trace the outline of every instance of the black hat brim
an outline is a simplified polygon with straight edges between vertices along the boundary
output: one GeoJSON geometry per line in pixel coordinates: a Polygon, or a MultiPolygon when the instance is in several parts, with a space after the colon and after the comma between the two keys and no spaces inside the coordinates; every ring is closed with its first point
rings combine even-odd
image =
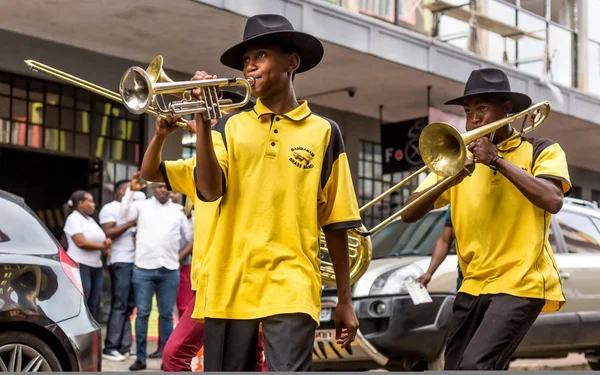
{"type": "Polygon", "coordinates": [[[476,96],[488,96],[501,97],[511,101],[513,106],[512,112],[517,113],[522,111],[530,107],[532,103],[532,99],[525,94],[509,91],[502,91],[482,89],[483,90],[474,90],[467,95],[462,96],[451,100],[445,103],[445,105],[453,105],[464,106],[464,100],[471,97],[476,96]]]}
{"type": "Polygon", "coordinates": [[[243,71],[243,56],[250,47],[262,44],[271,43],[285,43],[296,47],[300,55],[300,64],[295,73],[300,73],[308,71],[318,65],[322,58],[324,53],[324,49],[322,43],[316,38],[309,34],[298,31],[277,31],[269,33],[261,34],[243,41],[233,46],[223,53],[220,60],[222,64],[239,71],[243,71]]]}

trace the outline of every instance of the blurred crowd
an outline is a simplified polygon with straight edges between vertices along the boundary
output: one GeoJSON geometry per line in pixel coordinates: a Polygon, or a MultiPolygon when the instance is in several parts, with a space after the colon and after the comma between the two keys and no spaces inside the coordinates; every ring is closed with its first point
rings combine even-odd
{"type": "MultiPolygon", "coordinates": [[[[96,205],[92,193],[82,190],[75,191],[64,206],[66,220],[60,242],[71,258],[79,264],[86,305],[94,318],[99,321],[101,295],[105,282],[111,282],[111,302],[102,354],[104,359],[115,361],[123,361],[132,355],[138,358],[162,358],[162,351],[173,330],[174,308],[180,318],[194,295],[190,282],[193,236],[193,210],[185,211],[182,195],[167,190],[165,183],[152,183],[148,188],[151,193],[149,198],[142,190],[147,186],[140,186],[139,171],[132,179],[117,181],[114,186],[113,199],[101,207],[95,220],[96,205]],[[157,351],[147,356],[148,319],[151,313],[154,297],[159,311],[159,334],[157,351]],[[131,352],[133,342],[131,317],[135,309],[136,314],[135,325],[136,352],[131,352]],[[110,280],[105,280],[104,265],[108,268],[110,280]]],[[[141,370],[134,363],[130,370],[141,370]]]]}

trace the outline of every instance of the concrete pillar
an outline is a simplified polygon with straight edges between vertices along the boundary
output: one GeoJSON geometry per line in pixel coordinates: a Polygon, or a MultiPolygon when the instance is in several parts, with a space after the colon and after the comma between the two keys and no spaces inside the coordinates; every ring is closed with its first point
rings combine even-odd
{"type": "Polygon", "coordinates": [[[576,14],[576,27],[578,32],[577,49],[577,73],[578,71],[577,79],[578,89],[586,93],[588,89],[588,78],[587,74],[588,68],[588,24],[588,2],[591,0],[576,0],[576,5],[577,9],[576,14]]]}

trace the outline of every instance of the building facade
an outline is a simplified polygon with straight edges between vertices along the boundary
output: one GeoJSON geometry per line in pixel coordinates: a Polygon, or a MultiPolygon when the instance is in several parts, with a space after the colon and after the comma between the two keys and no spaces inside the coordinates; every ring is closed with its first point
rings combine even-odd
{"type": "MultiPolygon", "coordinates": [[[[75,189],[91,190],[99,206],[111,200],[112,186],[117,180],[130,177],[138,169],[147,144],[155,129],[154,119],[147,115],[131,115],[122,105],[39,72],[30,71],[23,61],[30,58],[116,92],[123,72],[132,65],[144,67],[157,55],[164,55],[166,73],[174,80],[188,80],[197,69],[212,72],[220,77],[241,75],[219,64],[220,53],[240,40],[246,17],[258,13],[280,13],[289,18],[296,28],[320,37],[325,46],[325,57],[317,69],[297,77],[295,83],[299,98],[308,100],[313,111],[337,121],[343,132],[360,206],[382,193],[409,174],[410,170],[384,175],[380,125],[427,116],[428,121],[443,120],[464,131],[460,108],[448,108],[442,104],[448,99],[460,95],[471,70],[491,66],[506,70],[514,89],[528,93],[535,102],[550,101],[553,113],[535,134],[559,141],[568,154],[575,197],[600,201],[600,171],[595,144],[600,135],[600,28],[593,22],[600,13],[600,0],[437,0],[221,0],[171,1],[166,9],[162,0],[118,2],[78,2],[67,0],[45,4],[17,4],[4,7],[0,38],[4,41],[0,56],[0,188],[24,196],[41,218],[58,233],[62,225],[61,207],[75,189]],[[45,14],[45,18],[30,22],[31,14],[45,14]]],[[[365,224],[369,228],[399,209],[416,181],[364,213],[365,224]]],[[[194,138],[182,129],[171,136],[164,151],[167,159],[187,157],[194,153],[194,138]]]]}

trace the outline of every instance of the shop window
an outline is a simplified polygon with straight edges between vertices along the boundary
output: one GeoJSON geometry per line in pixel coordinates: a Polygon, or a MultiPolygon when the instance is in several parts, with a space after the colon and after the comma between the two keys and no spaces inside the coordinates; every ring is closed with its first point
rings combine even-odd
{"type": "Polygon", "coordinates": [[[141,157],[142,128],[144,117],[129,113],[122,105],[83,89],[52,82],[0,72],[0,143],[4,143],[65,153],[92,158],[112,159],[139,164],[141,157]]]}
{"type": "MultiPolygon", "coordinates": [[[[380,195],[405,178],[409,176],[412,172],[408,172],[389,174],[382,174],[382,156],[381,145],[377,143],[361,140],[360,142],[357,197],[359,202],[360,207],[380,195]]],[[[400,209],[413,190],[416,188],[418,181],[414,178],[410,183],[399,189],[383,199],[361,214],[365,226],[370,229],[381,222],[400,209]]]]}

